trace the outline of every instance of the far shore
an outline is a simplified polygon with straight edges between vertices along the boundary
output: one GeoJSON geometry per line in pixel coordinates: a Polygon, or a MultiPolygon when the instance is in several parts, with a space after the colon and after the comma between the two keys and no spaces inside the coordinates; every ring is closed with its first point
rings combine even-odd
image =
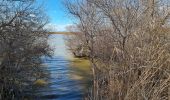
{"type": "Polygon", "coordinates": [[[49,34],[59,34],[70,35],[74,33],[70,32],[49,32],[49,34]]]}
{"type": "Polygon", "coordinates": [[[49,32],[49,34],[59,34],[70,35],[77,34],[81,32],[49,32]]]}

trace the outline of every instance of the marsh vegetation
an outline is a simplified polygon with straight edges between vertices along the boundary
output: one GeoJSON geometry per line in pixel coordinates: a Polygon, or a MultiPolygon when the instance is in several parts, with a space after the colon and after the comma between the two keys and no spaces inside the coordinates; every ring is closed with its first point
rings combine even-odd
{"type": "Polygon", "coordinates": [[[85,56],[89,58],[92,66],[91,68],[93,73],[93,88],[89,91],[89,95],[84,99],[89,100],[166,100],[170,99],[170,43],[170,1],[168,0],[66,0],[64,4],[67,9],[69,14],[75,18],[77,22],[71,29],[76,29],[79,33],[72,36],[69,36],[67,40],[69,44],[68,45],[72,51],[75,55],[80,57],[85,56]],[[75,52],[79,52],[76,55],[75,52]]]}
{"type": "Polygon", "coordinates": [[[35,99],[49,99],[70,100],[81,99],[83,96],[85,100],[170,100],[170,0],[64,0],[64,5],[68,12],[76,21],[74,25],[67,27],[69,32],[47,32],[45,26],[49,22],[43,6],[36,3],[36,0],[0,0],[0,100],[12,100],[35,99]],[[76,58],[69,60],[64,57],[67,56],[66,44],[76,58]],[[64,39],[60,39],[65,36],[66,46],[64,43],[64,39]],[[57,51],[53,51],[52,48],[57,49],[57,51]],[[52,34],[50,38],[55,38],[53,39],[49,39],[50,34],[52,34]],[[92,78],[92,86],[90,86],[91,80],[92,78]],[[56,57],[55,53],[60,54],[56,57]],[[32,93],[31,95],[26,93],[28,92],[32,93]],[[89,88],[87,94],[87,87],[89,88]]]}

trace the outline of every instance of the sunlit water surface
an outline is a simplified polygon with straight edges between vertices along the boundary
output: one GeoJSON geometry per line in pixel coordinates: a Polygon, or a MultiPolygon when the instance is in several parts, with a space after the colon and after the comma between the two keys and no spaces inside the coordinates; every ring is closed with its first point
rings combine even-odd
{"type": "Polygon", "coordinates": [[[86,93],[87,90],[90,85],[90,81],[91,77],[90,72],[90,66],[88,60],[76,59],[72,58],[72,56],[70,52],[68,51],[64,41],[64,35],[59,34],[51,35],[48,42],[50,45],[54,50],[54,54],[52,58],[46,58],[48,57],[43,58],[44,71],[45,69],[49,74],[48,78],[46,80],[47,84],[43,86],[38,86],[34,87],[32,94],[34,95],[33,98],[33,99],[38,100],[82,100],[82,99],[86,93]]]}

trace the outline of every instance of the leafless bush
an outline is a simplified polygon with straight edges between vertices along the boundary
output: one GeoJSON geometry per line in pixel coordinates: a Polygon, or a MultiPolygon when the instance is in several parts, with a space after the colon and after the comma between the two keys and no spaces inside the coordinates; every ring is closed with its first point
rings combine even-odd
{"type": "Polygon", "coordinates": [[[89,56],[89,52],[87,44],[85,41],[85,35],[79,31],[79,30],[78,26],[74,26],[72,25],[68,27],[67,26],[67,30],[71,33],[70,34],[65,36],[65,39],[68,49],[72,52],[75,57],[87,57],[89,56]]]}
{"type": "Polygon", "coordinates": [[[65,4],[70,14],[79,20],[79,26],[81,33],[85,36],[83,41],[86,43],[90,52],[90,56],[89,57],[92,63],[92,67],[94,78],[94,82],[92,90],[90,95],[85,99],[94,100],[135,100],[168,100],[168,90],[170,82],[170,50],[169,52],[170,43],[169,39],[170,37],[169,33],[170,31],[169,27],[170,1],[168,0],[76,0],[72,1],[68,0],[65,4]]]}
{"type": "Polygon", "coordinates": [[[42,28],[47,24],[48,20],[47,16],[44,14],[41,6],[37,7],[34,0],[23,0],[19,1],[11,0],[0,0],[0,59],[1,57],[0,64],[0,99],[14,99],[16,95],[17,95],[16,90],[20,91],[21,87],[24,83],[24,82],[28,82],[31,77],[37,77],[36,74],[40,72],[37,71],[39,70],[38,65],[39,65],[41,60],[40,58],[42,55],[46,55],[50,54],[48,44],[47,45],[48,33],[42,28]],[[18,88],[15,87],[17,86],[18,88]]]}

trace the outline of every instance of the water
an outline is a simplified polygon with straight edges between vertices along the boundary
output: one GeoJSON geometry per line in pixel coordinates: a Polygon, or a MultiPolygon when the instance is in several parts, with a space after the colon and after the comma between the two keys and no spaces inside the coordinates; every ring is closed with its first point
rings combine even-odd
{"type": "Polygon", "coordinates": [[[47,77],[46,82],[49,83],[43,86],[35,86],[33,91],[32,94],[36,97],[32,97],[36,100],[82,100],[82,99],[86,92],[90,82],[90,69],[87,61],[82,60],[76,59],[70,61],[70,59],[72,56],[67,49],[63,37],[65,36],[61,35],[51,35],[49,41],[50,46],[54,49],[54,54],[52,58],[43,58],[44,71],[49,73],[48,79],[47,77]],[[76,63],[77,60],[78,60],[79,64],[76,63]],[[83,62],[81,66],[81,61],[83,62]]]}

